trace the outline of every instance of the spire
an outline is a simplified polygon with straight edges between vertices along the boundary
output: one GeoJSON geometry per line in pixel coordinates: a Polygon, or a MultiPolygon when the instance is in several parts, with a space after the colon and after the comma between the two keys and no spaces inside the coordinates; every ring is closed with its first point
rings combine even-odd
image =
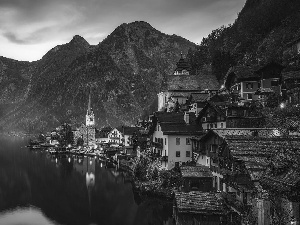
{"type": "Polygon", "coordinates": [[[91,112],[91,87],[89,91],[89,95],[88,108],[88,114],[92,113],[91,112]]]}

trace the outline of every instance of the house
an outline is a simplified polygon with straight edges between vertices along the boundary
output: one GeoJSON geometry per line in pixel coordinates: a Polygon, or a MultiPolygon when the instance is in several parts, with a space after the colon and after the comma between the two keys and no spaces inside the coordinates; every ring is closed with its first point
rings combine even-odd
{"type": "Polygon", "coordinates": [[[258,100],[258,96],[255,96],[255,92],[261,87],[260,76],[256,72],[255,74],[256,67],[244,66],[236,66],[230,68],[225,76],[224,81],[224,85],[226,89],[235,94],[237,99],[241,99],[243,101],[247,101],[258,100]]]}
{"type": "Polygon", "coordinates": [[[123,141],[123,137],[124,139],[122,132],[120,132],[117,128],[113,128],[108,134],[108,142],[110,145],[114,145],[118,146],[122,145],[123,141]]]}
{"type": "Polygon", "coordinates": [[[108,127],[104,127],[99,130],[97,128],[95,136],[96,140],[96,142],[98,145],[105,144],[109,143],[108,135],[112,129],[110,126],[106,126],[108,127]]]}
{"type": "Polygon", "coordinates": [[[284,67],[279,64],[274,62],[270,62],[265,65],[260,67],[254,66],[241,66],[231,67],[228,71],[225,77],[224,82],[224,86],[234,94],[236,95],[238,99],[244,102],[256,100],[265,101],[268,95],[275,93],[281,96],[281,72],[284,67]]]}
{"type": "MultiPolygon", "coordinates": [[[[259,75],[260,79],[260,89],[263,90],[267,90],[269,89],[278,95],[281,95],[282,75],[282,71],[284,68],[285,67],[275,62],[270,62],[256,70],[255,73],[259,75]]],[[[258,96],[261,98],[263,98],[262,94],[258,96]]]]}
{"type": "Polygon", "coordinates": [[[264,118],[263,116],[255,105],[247,104],[239,105],[236,103],[220,105],[216,103],[208,101],[204,107],[200,112],[197,118],[197,123],[202,125],[203,130],[206,130],[220,128],[240,128],[261,127],[264,125],[264,118]]]}
{"type": "Polygon", "coordinates": [[[230,224],[231,212],[225,203],[220,193],[208,192],[193,191],[191,192],[175,192],[175,197],[173,209],[173,216],[175,220],[175,225],[196,224],[207,225],[211,225],[230,224]]]}
{"type": "Polygon", "coordinates": [[[198,153],[197,163],[202,165],[209,166],[216,181],[216,185],[217,189],[224,192],[225,201],[237,211],[241,213],[251,207],[262,209],[253,216],[259,221],[263,217],[265,218],[269,213],[270,209],[268,200],[264,199],[259,188],[265,180],[264,176],[269,165],[271,165],[272,159],[276,156],[283,157],[282,153],[290,146],[299,150],[300,144],[300,139],[295,137],[286,137],[278,136],[278,132],[274,129],[227,129],[211,130],[205,135],[199,138],[194,138],[191,140],[193,145],[193,151],[198,153]]]}
{"type": "Polygon", "coordinates": [[[209,192],[213,190],[213,177],[212,172],[211,172],[209,167],[201,165],[196,165],[198,166],[181,166],[180,168],[183,181],[183,191],[187,192],[192,191],[196,191],[209,192]]]}
{"type": "Polygon", "coordinates": [[[122,140],[122,145],[124,146],[125,150],[124,154],[125,153],[128,154],[132,154],[134,150],[133,148],[133,144],[131,139],[132,139],[135,134],[136,136],[141,128],[139,127],[134,127],[122,126],[117,128],[120,133],[121,131],[123,139],[122,140]]]}
{"type": "Polygon", "coordinates": [[[192,161],[192,151],[190,139],[192,136],[199,135],[203,134],[201,126],[197,125],[195,122],[195,115],[191,113],[185,112],[186,113],[180,112],[177,113],[173,112],[155,112],[150,118],[152,125],[149,134],[152,135],[152,141],[154,144],[152,152],[161,156],[162,167],[168,169],[172,169],[176,164],[178,165],[183,162],[192,161]]]}

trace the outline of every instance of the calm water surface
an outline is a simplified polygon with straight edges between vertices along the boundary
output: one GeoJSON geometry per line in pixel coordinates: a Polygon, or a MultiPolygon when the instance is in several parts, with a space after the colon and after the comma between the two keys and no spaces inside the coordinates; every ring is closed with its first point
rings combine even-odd
{"type": "Polygon", "coordinates": [[[141,200],[141,198],[132,192],[132,188],[131,184],[123,173],[113,168],[106,168],[105,163],[93,158],[56,157],[50,155],[45,152],[31,151],[26,148],[27,140],[13,137],[2,137],[0,140],[0,225],[83,225],[94,224],[109,225],[120,224],[124,225],[139,224],[172,225],[172,205],[158,200],[153,199],[141,200]]]}

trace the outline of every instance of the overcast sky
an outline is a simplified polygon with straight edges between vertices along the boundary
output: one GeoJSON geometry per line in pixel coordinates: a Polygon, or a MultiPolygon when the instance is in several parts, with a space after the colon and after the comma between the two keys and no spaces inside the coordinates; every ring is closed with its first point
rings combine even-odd
{"type": "Polygon", "coordinates": [[[91,44],[97,44],[118,26],[123,23],[128,23],[136,21],[145,21],[151,24],[155,28],[167,34],[177,34],[195,43],[200,43],[203,37],[205,37],[213,30],[223,25],[227,25],[234,22],[245,3],[246,0],[0,0],[0,56],[6,57],[19,60],[32,61],[40,59],[45,53],[55,46],[69,42],[73,36],[77,34],[83,37],[91,44]]]}

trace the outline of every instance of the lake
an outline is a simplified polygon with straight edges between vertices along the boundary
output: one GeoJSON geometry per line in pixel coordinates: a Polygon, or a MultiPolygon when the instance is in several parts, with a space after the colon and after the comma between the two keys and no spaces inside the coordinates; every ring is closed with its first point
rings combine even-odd
{"type": "Polygon", "coordinates": [[[17,137],[3,136],[0,141],[0,225],[89,225],[93,224],[110,225],[116,225],[120,224],[124,225],[139,224],[172,225],[172,203],[168,203],[157,199],[142,199],[132,191],[132,185],[124,172],[119,171],[114,168],[107,168],[105,163],[94,158],[84,157],[75,157],[69,156],[61,157],[53,156],[46,152],[40,151],[33,151],[26,148],[28,140],[17,137]]]}

